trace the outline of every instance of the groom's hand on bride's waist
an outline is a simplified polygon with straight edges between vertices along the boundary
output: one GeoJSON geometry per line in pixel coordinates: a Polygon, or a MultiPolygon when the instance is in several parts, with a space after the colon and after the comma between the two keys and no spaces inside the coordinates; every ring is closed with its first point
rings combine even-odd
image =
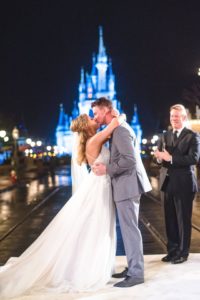
{"type": "Polygon", "coordinates": [[[106,165],[102,163],[94,163],[91,168],[95,175],[100,176],[105,175],[106,173],[106,165]]]}

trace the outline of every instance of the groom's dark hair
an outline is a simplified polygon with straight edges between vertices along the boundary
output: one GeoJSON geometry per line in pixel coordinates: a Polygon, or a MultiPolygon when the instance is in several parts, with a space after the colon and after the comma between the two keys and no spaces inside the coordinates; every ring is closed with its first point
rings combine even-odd
{"type": "Polygon", "coordinates": [[[104,97],[101,97],[99,98],[93,102],[92,102],[91,106],[92,108],[96,106],[101,107],[106,107],[110,109],[111,111],[113,107],[112,102],[112,101],[104,97]]]}

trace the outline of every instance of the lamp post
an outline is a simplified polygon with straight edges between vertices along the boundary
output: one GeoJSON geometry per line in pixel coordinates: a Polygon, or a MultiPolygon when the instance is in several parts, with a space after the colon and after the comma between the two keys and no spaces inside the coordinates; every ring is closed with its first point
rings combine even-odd
{"type": "Polygon", "coordinates": [[[12,162],[13,170],[11,172],[11,178],[14,183],[17,179],[18,171],[18,143],[17,143],[19,136],[19,129],[18,131],[17,127],[13,127],[15,128],[12,131],[12,135],[14,144],[13,151],[13,158],[12,162]]]}

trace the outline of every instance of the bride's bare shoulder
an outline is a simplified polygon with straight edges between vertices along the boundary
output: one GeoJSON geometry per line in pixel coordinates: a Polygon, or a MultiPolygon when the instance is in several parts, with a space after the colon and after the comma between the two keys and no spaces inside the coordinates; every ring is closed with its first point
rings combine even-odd
{"type": "Polygon", "coordinates": [[[89,138],[86,144],[86,157],[88,161],[88,162],[90,165],[95,161],[98,156],[100,152],[101,148],[98,144],[98,143],[96,144],[92,138],[91,136],[90,140],[89,138]]]}

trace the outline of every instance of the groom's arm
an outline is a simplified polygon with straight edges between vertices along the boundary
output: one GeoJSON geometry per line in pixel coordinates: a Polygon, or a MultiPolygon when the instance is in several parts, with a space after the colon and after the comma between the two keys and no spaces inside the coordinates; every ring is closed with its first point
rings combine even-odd
{"type": "Polygon", "coordinates": [[[92,170],[95,174],[99,176],[103,175],[107,173],[108,174],[112,177],[118,176],[130,170],[131,171],[135,168],[136,162],[134,144],[133,138],[128,130],[122,126],[121,126],[117,128],[116,128],[114,132],[113,131],[112,144],[116,147],[118,158],[114,159],[112,163],[105,165],[101,163],[96,163],[92,166],[92,170]]]}
{"type": "Polygon", "coordinates": [[[127,172],[127,171],[132,170],[135,168],[136,162],[134,146],[134,141],[132,136],[129,131],[125,127],[121,126],[114,130],[112,141],[114,147],[115,146],[118,153],[118,155],[117,159],[114,159],[112,163],[107,165],[106,168],[106,172],[112,177],[114,177],[127,172]]]}

